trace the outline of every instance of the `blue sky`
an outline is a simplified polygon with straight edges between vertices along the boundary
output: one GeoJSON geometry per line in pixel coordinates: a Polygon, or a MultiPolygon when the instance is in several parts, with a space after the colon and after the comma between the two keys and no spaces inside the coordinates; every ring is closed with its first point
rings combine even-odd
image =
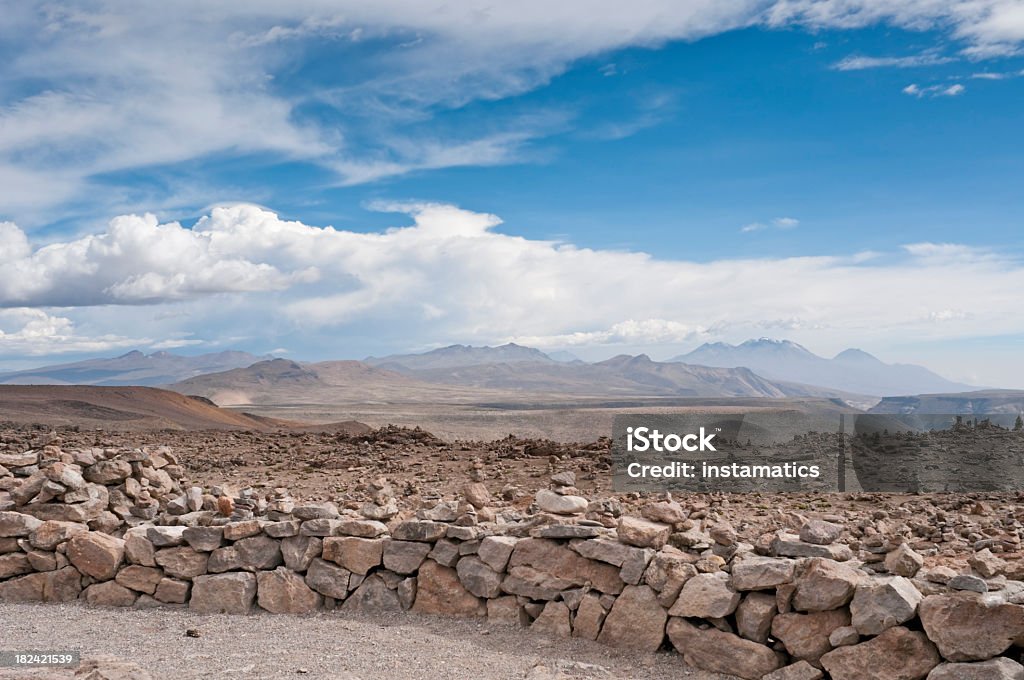
{"type": "Polygon", "coordinates": [[[1011,0],[928,2],[924,0],[751,0],[743,2],[535,3],[395,4],[254,1],[241,10],[188,1],[174,6],[93,1],[71,10],[47,3],[0,2],[0,183],[0,306],[0,367],[163,346],[194,353],[232,347],[311,358],[380,354],[461,342],[480,344],[515,340],[598,358],[625,351],[668,357],[704,342],[764,335],[792,338],[825,355],[858,345],[884,359],[923,363],[958,380],[1022,387],[1024,325],[1011,310],[1024,278],[1024,134],[1024,8],[1011,0]]]}

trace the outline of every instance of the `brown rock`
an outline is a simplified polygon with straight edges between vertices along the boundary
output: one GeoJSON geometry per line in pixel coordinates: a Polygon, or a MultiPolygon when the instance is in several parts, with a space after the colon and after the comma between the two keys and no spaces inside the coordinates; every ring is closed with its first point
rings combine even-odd
{"type": "Polygon", "coordinates": [[[746,595],[737,608],[735,614],[737,633],[744,638],[761,644],[765,644],[777,611],[775,594],[753,592],[746,595]]]}
{"type": "Polygon", "coordinates": [[[45,550],[54,550],[56,546],[68,540],[75,535],[88,532],[88,526],[80,523],[49,520],[41,523],[29,536],[29,541],[34,547],[45,550]]]}
{"type": "Polygon", "coordinates": [[[7,579],[12,577],[29,573],[34,571],[27,555],[21,552],[0,555],[0,580],[7,579]]]}
{"type": "Polygon", "coordinates": [[[863,572],[827,558],[811,558],[801,575],[797,578],[796,589],[792,603],[795,610],[802,611],[820,611],[837,609],[847,604],[851,599],[857,586],[865,576],[863,572]]]}
{"type": "Polygon", "coordinates": [[[814,612],[806,614],[794,613],[780,614],[774,618],[771,630],[772,635],[783,643],[788,651],[794,658],[806,660],[815,666],[819,665],[819,658],[833,648],[828,637],[833,631],[850,623],[850,614],[845,609],[828,611],[814,612]]]}
{"type": "Polygon", "coordinates": [[[742,591],[772,589],[780,585],[790,583],[794,580],[796,562],[790,559],[753,556],[748,556],[734,562],[732,566],[732,585],[735,590],[742,591]]]}
{"type": "Polygon", "coordinates": [[[352,573],[348,570],[333,563],[319,558],[314,558],[308,567],[305,578],[306,584],[315,591],[325,596],[339,600],[343,600],[347,596],[350,580],[352,573]]]}
{"type": "Polygon", "coordinates": [[[224,532],[224,528],[217,526],[198,526],[194,527],[186,527],[183,533],[183,539],[195,550],[202,552],[211,552],[219,547],[223,544],[224,532]]]}
{"type": "Polygon", "coordinates": [[[331,537],[323,539],[323,559],[333,562],[356,574],[365,575],[372,569],[381,564],[385,539],[371,539],[345,536],[347,537],[331,537]]]}
{"type": "Polygon", "coordinates": [[[1001,654],[1013,644],[1024,641],[1024,606],[1006,603],[997,595],[980,594],[964,591],[946,595],[932,595],[924,598],[919,607],[919,617],[927,635],[937,646],[943,657],[951,661],[965,661],[984,660],[1001,654]]]}
{"type": "Polygon", "coordinates": [[[653,652],[660,648],[665,636],[665,626],[669,614],[658,604],[656,592],[647,585],[638,586],[631,585],[625,587],[605,619],[598,641],[611,646],[653,652]]]}
{"type": "Polygon", "coordinates": [[[506,567],[513,550],[518,539],[506,536],[488,536],[482,540],[477,552],[479,559],[492,569],[498,572],[503,571],[506,567]]]}
{"type": "Polygon", "coordinates": [[[304,614],[314,611],[319,607],[322,601],[321,595],[309,588],[301,575],[285,567],[279,567],[272,571],[262,571],[257,573],[257,600],[260,607],[273,613],[304,614]]]}
{"type": "Polygon", "coordinates": [[[571,637],[570,611],[564,603],[555,601],[546,602],[543,610],[530,626],[530,630],[557,637],[571,637]]]}
{"type": "Polygon", "coordinates": [[[127,607],[133,605],[137,597],[135,592],[113,581],[107,581],[91,585],[84,590],[83,594],[90,605],[96,606],[127,607]]]}
{"type": "Polygon", "coordinates": [[[770,648],[714,628],[700,629],[682,618],[671,617],[667,625],[667,633],[673,645],[683,656],[685,662],[700,669],[739,676],[747,680],[759,680],[765,675],[777,669],[782,665],[778,656],[770,648]]]}
{"type": "Polygon", "coordinates": [[[162,570],[156,568],[137,565],[128,565],[120,570],[115,577],[115,581],[122,586],[135,591],[146,593],[151,595],[155,592],[158,585],[164,576],[162,570]]]}
{"type": "Polygon", "coordinates": [[[503,576],[488,566],[476,556],[466,556],[457,563],[456,569],[460,582],[475,596],[485,598],[494,598],[500,594],[503,576]]]}
{"type": "Polygon", "coordinates": [[[926,680],[1024,680],[1024,666],[1008,657],[998,657],[987,661],[970,663],[941,663],[929,673],[926,680]]]}
{"type": "Polygon", "coordinates": [[[699,574],[686,581],[677,600],[668,612],[672,616],[711,618],[721,618],[732,614],[736,609],[740,601],[740,595],[730,587],[726,574],[699,574]]]}
{"type": "Polygon", "coordinates": [[[250,614],[257,591],[257,580],[254,574],[246,572],[234,572],[232,573],[196,576],[192,581],[193,587],[189,605],[190,610],[202,613],[250,614]]]}
{"type": "Polygon", "coordinates": [[[378,574],[372,574],[363,581],[349,596],[345,601],[342,608],[346,610],[369,612],[399,612],[403,611],[399,598],[395,590],[389,589],[383,579],[378,574]]]}
{"type": "Polygon", "coordinates": [[[833,680],[921,680],[940,662],[939,655],[935,647],[924,634],[901,627],[894,627],[886,630],[877,637],[857,645],[841,647],[822,656],[820,661],[833,680]]]}
{"type": "Polygon", "coordinates": [[[61,602],[77,600],[81,591],[81,573],[73,567],[68,566],[57,570],[40,573],[35,573],[11,579],[0,583],[0,602],[61,602]]]}
{"type": "Polygon", "coordinates": [[[501,623],[515,625],[524,626],[529,624],[529,619],[523,607],[519,604],[517,596],[507,595],[487,600],[487,614],[488,620],[497,623],[501,623]]]}
{"type": "Polygon", "coordinates": [[[907,578],[900,576],[867,580],[857,586],[850,608],[852,616],[852,624],[861,636],[877,635],[887,628],[904,623],[914,618],[923,596],[907,578]]]}
{"type": "Polygon", "coordinates": [[[188,602],[189,598],[189,594],[192,586],[192,582],[170,578],[163,578],[159,583],[154,594],[154,598],[160,602],[168,604],[182,604],[188,602]]]}
{"type": "Polygon", "coordinates": [[[885,569],[895,575],[903,576],[911,579],[924,564],[924,558],[904,543],[886,555],[884,562],[885,569]]]}
{"type": "Polygon", "coordinates": [[[573,585],[590,585],[595,589],[612,595],[620,593],[625,585],[620,577],[619,570],[612,565],[587,559],[572,550],[549,539],[536,539],[530,538],[521,540],[516,545],[508,564],[510,571],[515,567],[527,566],[573,585]]]}
{"type": "Polygon", "coordinates": [[[432,548],[431,544],[411,541],[391,540],[384,543],[383,550],[383,563],[386,568],[399,574],[411,574],[415,572],[426,558],[432,548]]]}
{"type": "Polygon", "coordinates": [[[289,569],[300,572],[306,571],[314,559],[321,556],[323,548],[323,543],[321,539],[316,537],[298,535],[285,538],[280,543],[282,556],[285,566],[289,569]]]}
{"type": "Polygon", "coordinates": [[[196,551],[188,545],[157,550],[155,556],[155,561],[168,575],[184,579],[190,579],[206,573],[210,554],[196,551]]]}
{"type": "Polygon", "coordinates": [[[391,536],[396,540],[405,541],[415,541],[432,543],[445,536],[448,528],[447,524],[443,523],[424,520],[411,520],[402,522],[395,526],[391,536]]]}
{"type": "Polygon", "coordinates": [[[577,637],[590,640],[597,640],[607,613],[600,603],[600,597],[594,593],[587,593],[583,597],[576,611],[576,615],[573,621],[573,637],[577,637]]]}
{"type": "Polygon", "coordinates": [[[134,564],[138,564],[144,566],[156,566],[155,557],[155,549],[153,545],[146,537],[146,532],[145,527],[134,527],[126,531],[124,536],[125,546],[125,554],[128,561],[134,564]]]}
{"type": "Polygon", "coordinates": [[[486,604],[470,592],[461,584],[454,569],[442,566],[431,560],[426,560],[417,574],[417,597],[411,610],[418,613],[457,616],[486,616],[486,604]]]}
{"type": "Polygon", "coordinates": [[[763,677],[762,680],[819,680],[824,677],[822,671],[805,661],[798,661],[798,662],[779,669],[763,677]]]}
{"type": "Polygon", "coordinates": [[[620,542],[639,547],[658,549],[665,545],[672,530],[670,525],[629,516],[623,516],[619,521],[617,528],[617,535],[620,542]]]}
{"type": "Polygon", "coordinates": [[[125,541],[105,534],[94,532],[76,534],[67,543],[66,554],[71,563],[81,572],[92,577],[98,581],[103,581],[113,579],[124,557],[125,549],[125,541]]]}
{"type": "Polygon", "coordinates": [[[28,536],[42,525],[41,521],[30,515],[19,512],[9,511],[0,511],[0,537],[21,537],[28,536]]]}

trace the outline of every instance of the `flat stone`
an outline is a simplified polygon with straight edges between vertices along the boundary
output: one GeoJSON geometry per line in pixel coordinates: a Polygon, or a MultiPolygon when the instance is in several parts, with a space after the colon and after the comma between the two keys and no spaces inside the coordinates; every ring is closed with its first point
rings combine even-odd
{"type": "Polygon", "coordinates": [[[162,570],[157,568],[138,565],[129,565],[119,570],[114,580],[126,588],[151,595],[155,592],[159,583],[164,577],[162,570]]]}
{"type": "Polygon", "coordinates": [[[644,519],[624,515],[619,521],[617,527],[617,535],[620,542],[639,547],[658,549],[665,545],[672,530],[671,525],[649,521],[644,519]]]}
{"type": "Polygon", "coordinates": [[[7,467],[24,467],[38,464],[39,460],[39,451],[25,451],[27,452],[15,453],[4,452],[0,454],[0,465],[7,467]]]}
{"type": "Polygon", "coordinates": [[[858,585],[850,605],[852,624],[860,635],[868,636],[877,635],[888,628],[905,623],[915,617],[918,606],[923,599],[922,595],[907,578],[899,576],[880,579],[870,579],[858,585]]]}
{"type": "Polygon", "coordinates": [[[156,564],[163,568],[166,574],[183,579],[189,579],[206,573],[211,554],[196,551],[188,546],[160,549],[155,554],[156,564]]]}
{"type": "Polygon", "coordinates": [[[581,514],[587,511],[588,501],[584,498],[578,496],[566,495],[562,495],[546,489],[542,489],[537,492],[535,499],[538,507],[544,512],[561,515],[570,515],[581,514]]]}
{"type": "Polygon", "coordinates": [[[224,533],[224,528],[216,526],[197,526],[195,527],[186,527],[182,533],[182,537],[194,550],[202,552],[212,552],[223,545],[224,533]]]}
{"type": "Polygon", "coordinates": [[[347,596],[352,573],[348,570],[331,562],[318,558],[314,558],[306,571],[305,581],[308,586],[322,595],[342,601],[347,596]]]}
{"type": "Polygon", "coordinates": [[[67,543],[66,554],[71,563],[81,572],[99,581],[112,580],[124,558],[125,550],[125,541],[106,534],[94,532],[76,534],[67,543]]]}
{"type": "Polygon", "coordinates": [[[387,534],[388,532],[387,526],[378,521],[362,519],[341,519],[333,531],[335,536],[352,536],[366,538],[373,538],[387,534]]]}
{"type": "Polygon", "coordinates": [[[285,538],[299,535],[303,523],[298,520],[288,520],[284,521],[271,522],[263,526],[263,532],[267,535],[273,538],[285,538]]]}
{"type": "Polygon", "coordinates": [[[327,518],[319,518],[305,521],[300,524],[299,530],[299,534],[305,536],[325,537],[338,535],[341,527],[343,526],[343,520],[327,518]]]}
{"type": "Polygon", "coordinates": [[[431,544],[413,541],[391,540],[385,543],[383,549],[383,563],[386,568],[398,574],[414,574],[432,549],[431,544]]]}
{"type": "Polygon", "coordinates": [[[745,596],[736,609],[735,616],[737,632],[743,638],[762,644],[766,644],[773,620],[777,614],[776,599],[774,594],[758,592],[751,592],[745,596]]]}
{"type": "Polygon", "coordinates": [[[847,604],[852,598],[856,587],[865,577],[864,573],[835,561],[822,558],[812,558],[796,581],[796,589],[792,603],[795,610],[802,611],[821,611],[837,609],[847,604]]]}
{"type": "Polygon", "coordinates": [[[453,616],[486,616],[486,604],[462,585],[455,570],[451,568],[442,566],[431,560],[426,560],[420,568],[417,577],[417,596],[411,611],[424,614],[435,614],[453,616]]]}
{"type": "Polygon", "coordinates": [[[345,536],[347,537],[331,537],[323,539],[323,559],[333,562],[356,574],[364,575],[382,563],[383,547],[385,539],[371,539],[345,536]]]}
{"type": "Polygon", "coordinates": [[[421,520],[410,520],[397,524],[392,532],[392,537],[397,540],[404,541],[414,541],[432,543],[444,537],[448,529],[447,525],[443,523],[421,520]]]}
{"type": "Polygon", "coordinates": [[[987,661],[970,663],[942,663],[935,667],[927,676],[927,680],[1024,680],[1024,666],[1008,657],[998,657],[987,661]]]}
{"type": "Polygon", "coordinates": [[[624,561],[619,573],[621,580],[627,584],[632,585],[639,585],[643,578],[647,567],[656,553],[654,549],[638,548],[631,548],[630,553],[624,561]]]}
{"type": "Polygon", "coordinates": [[[42,525],[42,521],[30,515],[18,512],[10,511],[2,511],[0,514],[0,537],[23,537],[28,536],[42,525]]]}
{"type": "Polygon", "coordinates": [[[516,545],[508,563],[510,569],[519,566],[527,566],[577,586],[589,585],[599,591],[613,595],[620,593],[625,585],[620,577],[618,569],[611,565],[587,559],[566,547],[552,540],[528,538],[520,540],[516,545]]]}
{"type": "Polygon", "coordinates": [[[731,588],[724,574],[699,574],[686,581],[676,602],[669,611],[669,615],[674,616],[708,618],[720,618],[730,615],[736,610],[741,598],[740,594],[731,588]]]}
{"type": "Polygon", "coordinates": [[[931,595],[924,598],[919,607],[919,617],[929,639],[935,643],[944,658],[951,661],[968,661],[985,660],[1003,653],[1012,645],[1024,640],[1024,606],[1005,603],[999,596],[966,592],[959,592],[946,595],[931,595]]]}
{"type": "Polygon", "coordinates": [[[582,556],[586,558],[608,563],[620,568],[629,556],[633,548],[616,540],[602,539],[571,541],[570,548],[582,556]]]}
{"type": "Polygon", "coordinates": [[[793,582],[795,574],[796,561],[789,559],[754,556],[747,556],[732,563],[731,585],[735,590],[742,591],[773,589],[777,586],[793,582]]]}
{"type": "Polygon", "coordinates": [[[282,558],[286,567],[294,571],[304,572],[314,560],[322,555],[323,543],[319,537],[298,535],[285,538],[280,543],[282,558]]]}
{"type": "Polygon", "coordinates": [[[681,655],[686,663],[699,669],[738,676],[747,680],[759,680],[764,676],[778,669],[781,665],[780,659],[771,648],[714,628],[701,629],[682,618],[673,617],[668,620],[666,631],[672,644],[681,655]]]}
{"type": "Polygon", "coordinates": [[[510,594],[519,595],[534,600],[548,601],[556,599],[561,592],[572,587],[577,584],[528,566],[516,566],[510,568],[501,585],[502,591],[510,594]]]}
{"type": "Polygon", "coordinates": [[[848,546],[840,544],[820,545],[804,542],[796,535],[781,533],[774,538],[770,544],[769,550],[772,556],[816,558],[825,558],[837,561],[849,561],[854,555],[848,546]]]}
{"type": "Polygon", "coordinates": [[[496,572],[502,572],[506,567],[516,543],[519,539],[506,536],[489,536],[482,539],[477,551],[478,558],[496,572]]]}
{"type": "Polygon", "coordinates": [[[183,526],[151,526],[147,528],[146,537],[156,548],[181,546],[184,542],[183,534],[187,527],[183,526]]]}
{"type": "Polygon", "coordinates": [[[649,503],[641,508],[641,514],[644,518],[653,522],[662,523],[673,525],[684,522],[688,517],[688,512],[676,501],[672,500],[649,503]]]}
{"type": "Polygon", "coordinates": [[[989,589],[985,580],[977,576],[969,574],[958,574],[949,579],[947,584],[951,589],[961,591],[967,591],[979,593],[987,593],[989,589]]]}
{"type": "Polygon", "coordinates": [[[546,602],[541,613],[533,622],[530,627],[532,631],[556,637],[571,637],[570,611],[564,603],[555,601],[546,602]]]}
{"type": "Polygon", "coordinates": [[[530,533],[531,537],[541,538],[564,539],[584,539],[596,537],[605,533],[604,529],[600,527],[572,524],[551,524],[534,529],[530,533]]]}
{"type": "Polygon", "coordinates": [[[613,647],[653,652],[660,648],[665,636],[665,627],[668,616],[667,612],[658,603],[656,593],[647,585],[627,585],[617,598],[606,618],[597,641],[613,647]]]}
{"type": "Polygon", "coordinates": [[[909,578],[913,577],[924,564],[924,558],[905,543],[900,545],[894,550],[887,554],[884,561],[884,566],[889,573],[909,578]]]}
{"type": "Polygon", "coordinates": [[[797,613],[778,614],[772,622],[771,635],[783,643],[787,651],[793,658],[806,660],[816,667],[822,655],[830,651],[832,647],[829,638],[833,630],[850,625],[850,613],[844,609],[837,610],[813,612],[805,614],[797,613]]]}
{"type": "Polygon", "coordinates": [[[193,586],[189,606],[191,610],[201,613],[250,614],[257,591],[257,580],[254,574],[246,572],[233,572],[222,574],[197,576],[192,581],[193,586]]]}
{"type": "Polygon", "coordinates": [[[475,596],[485,598],[495,598],[501,593],[501,584],[504,576],[493,569],[476,556],[468,556],[459,560],[456,569],[460,582],[475,596]]]}
{"type": "Polygon", "coordinates": [[[847,646],[857,644],[860,640],[860,636],[856,629],[852,626],[843,626],[833,631],[829,636],[829,643],[834,647],[847,646]]]}
{"type": "Polygon", "coordinates": [[[103,460],[96,463],[85,468],[83,474],[84,478],[90,482],[106,486],[110,485],[114,485],[124,480],[132,474],[132,468],[130,462],[123,460],[117,459],[115,460],[103,460]]]}
{"type": "Polygon", "coordinates": [[[487,617],[490,622],[520,626],[528,625],[529,619],[525,612],[525,609],[520,605],[516,596],[506,595],[487,600],[487,617]]]}
{"type": "Polygon", "coordinates": [[[331,519],[335,519],[339,517],[339,513],[337,507],[334,503],[322,503],[320,504],[307,504],[296,506],[292,509],[292,515],[301,521],[324,518],[331,519]]]}
{"type": "Polygon", "coordinates": [[[806,661],[802,660],[788,666],[783,667],[767,675],[763,676],[762,680],[819,680],[825,676],[820,669],[816,668],[806,661]]]}
{"type": "Polygon", "coordinates": [[[232,522],[222,526],[224,540],[235,541],[257,535],[262,532],[262,524],[260,520],[253,519],[244,521],[232,522]]]}
{"type": "Polygon", "coordinates": [[[282,614],[307,614],[316,610],[322,602],[322,596],[307,586],[303,576],[285,567],[278,567],[272,571],[261,571],[257,573],[257,601],[260,607],[273,613],[282,614]]]}
{"type": "Polygon", "coordinates": [[[813,519],[805,523],[800,530],[799,537],[803,542],[819,545],[829,545],[835,542],[843,532],[843,527],[837,524],[821,520],[813,519]]]}
{"type": "Polygon", "coordinates": [[[460,546],[453,541],[445,539],[441,539],[434,544],[433,548],[427,556],[443,566],[454,567],[460,559],[460,546]]]}
{"type": "Polygon", "coordinates": [[[68,540],[75,535],[89,532],[88,526],[81,523],[49,520],[41,523],[29,536],[29,541],[32,546],[44,550],[54,550],[60,544],[68,540]]]}
{"type": "Polygon", "coordinates": [[[210,553],[208,570],[212,573],[216,573],[239,569],[250,571],[258,571],[272,569],[283,564],[283,557],[281,551],[281,542],[263,535],[259,535],[236,541],[233,545],[219,548],[210,553]]]}
{"type": "Polygon", "coordinates": [[[125,607],[133,606],[138,594],[112,580],[93,584],[86,588],[82,593],[88,603],[94,606],[125,607]]]}
{"type": "Polygon", "coordinates": [[[834,649],[821,657],[821,663],[833,680],[918,680],[925,677],[941,660],[935,647],[923,633],[898,626],[887,629],[878,636],[860,644],[834,649]]]}

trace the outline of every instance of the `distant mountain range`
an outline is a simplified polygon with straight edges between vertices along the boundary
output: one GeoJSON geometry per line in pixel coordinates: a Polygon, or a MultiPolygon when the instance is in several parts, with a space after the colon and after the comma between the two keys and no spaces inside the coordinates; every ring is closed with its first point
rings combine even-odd
{"type": "Polygon", "coordinates": [[[177,382],[194,376],[248,366],[265,358],[239,351],[226,351],[195,356],[183,356],[163,351],[147,354],[137,351],[133,351],[114,358],[94,359],[8,373],[0,374],[0,384],[73,385],[116,386],[156,386],[177,382]]]}
{"type": "Polygon", "coordinates": [[[720,342],[705,344],[688,353],[677,356],[670,360],[691,364],[732,368],[745,367],[770,380],[780,380],[825,387],[863,395],[892,396],[942,392],[960,392],[979,388],[948,380],[921,366],[906,364],[888,364],[859,349],[848,349],[829,359],[815,354],[798,344],[790,341],[762,338],[735,345],[720,342]]]}
{"type": "Polygon", "coordinates": [[[559,361],[539,350],[511,343],[495,347],[477,347],[462,345],[453,345],[417,354],[392,355],[380,358],[369,357],[363,361],[366,365],[404,372],[408,371],[448,369],[488,364],[508,364],[526,362],[550,364],[559,361]]]}
{"type": "Polygon", "coordinates": [[[886,397],[868,411],[869,413],[918,415],[919,414],[996,414],[1013,415],[1024,413],[1024,390],[981,390],[964,393],[942,394],[925,394],[914,396],[886,397]]]}

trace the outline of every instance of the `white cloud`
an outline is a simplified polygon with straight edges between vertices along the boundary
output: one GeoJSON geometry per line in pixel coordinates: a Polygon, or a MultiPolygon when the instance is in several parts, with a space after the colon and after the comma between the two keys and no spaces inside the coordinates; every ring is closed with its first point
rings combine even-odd
{"type": "Polygon", "coordinates": [[[767,222],[754,222],[743,226],[740,230],[741,233],[751,233],[772,228],[783,230],[787,230],[795,228],[800,224],[800,220],[790,217],[777,217],[767,222]]]}
{"type": "MultiPolygon", "coordinates": [[[[27,251],[23,245],[0,266],[0,303],[15,307],[76,305],[77,320],[117,341],[133,336],[139,326],[157,340],[207,338],[222,345],[253,336],[267,347],[319,342],[335,347],[347,337],[372,337],[376,347],[441,342],[495,343],[509,340],[545,346],[677,346],[710,336],[739,341],[772,329],[821,347],[1024,333],[1024,317],[1005,312],[1018,306],[1017,293],[1024,285],[1024,263],[1004,255],[959,244],[915,243],[890,253],[856,253],[809,257],[696,260],[660,258],[652,254],[583,248],[561,241],[534,240],[496,231],[500,217],[441,204],[409,203],[374,206],[409,213],[413,223],[381,231],[355,232],[286,221],[264,209],[246,205],[220,206],[190,229],[144,217],[117,217],[106,232],[27,251]],[[970,317],[960,317],[945,310],[969,310],[970,317]]],[[[50,337],[71,338],[49,312],[34,310],[50,337]]],[[[23,243],[21,234],[7,225],[0,233],[9,243],[23,243]]],[[[9,331],[27,338],[24,324],[9,331]]]]}
{"type": "Polygon", "coordinates": [[[919,98],[927,97],[953,97],[958,96],[964,93],[966,89],[964,85],[957,83],[950,85],[945,85],[919,86],[915,82],[901,89],[903,93],[909,95],[919,98]]]}
{"type": "MultiPolygon", "coordinates": [[[[364,2],[250,0],[242,3],[88,0],[76,4],[5,0],[0,35],[6,57],[0,83],[0,184],[6,187],[0,211],[5,217],[26,216],[32,227],[59,213],[58,206],[100,204],[103,211],[132,200],[93,186],[97,178],[137,168],[185,163],[217,154],[272,154],[281,159],[301,159],[338,172],[342,183],[366,182],[410,171],[465,165],[519,162],[526,142],[551,133],[543,124],[523,130],[518,120],[495,120],[495,128],[456,135],[404,130],[403,123],[428,120],[433,110],[524,93],[548,81],[577,60],[632,46],[655,47],[672,40],[691,40],[749,26],[852,29],[882,23],[908,29],[946,31],[972,59],[1012,53],[1024,42],[1024,10],[1018,0],[698,0],[682,3],[671,0],[522,2],[415,0],[364,2]],[[276,77],[317,59],[318,73],[333,74],[314,88],[281,87],[276,77]],[[331,125],[305,115],[308,108],[335,107],[331,125]],[[364,51],[330,51],[354,43],[371,46],[364,51]]],[[[870,56],[846,64],[863,67],[870,56]]]]}
{"type": "Polygon", "coordinates": [[[834,69],[842,71],[851,71],[885,67],[908,68],[940,65],[955,61],[953,57],[944,56],[931,52],[901,57],[884,57],[848,56],[835,64],[834,69]]]}
{"type": "Polygon", "coordinates": [[[48,314],[42,310],[29,308],[0,309],[0,355],[41,356],[65,353],[105,352],[114,349],[149,344],[150,340],[106,334],[97,336],[81,336],[70,319],[48,314]]]}

